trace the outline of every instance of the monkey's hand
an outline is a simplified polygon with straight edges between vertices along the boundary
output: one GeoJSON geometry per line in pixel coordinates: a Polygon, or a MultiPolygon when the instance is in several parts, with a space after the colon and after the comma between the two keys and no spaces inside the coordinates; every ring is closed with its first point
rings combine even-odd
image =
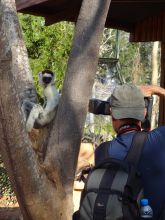
{"type": "Polygon", "coordinates": [[[43,113],[43,107],[41,105],[37,104],[35,104],[32,109],[26,123],[26,128],[27,132],[30,132],[34,126],[35,121],[38,119],[40,114],[43,113]]]}

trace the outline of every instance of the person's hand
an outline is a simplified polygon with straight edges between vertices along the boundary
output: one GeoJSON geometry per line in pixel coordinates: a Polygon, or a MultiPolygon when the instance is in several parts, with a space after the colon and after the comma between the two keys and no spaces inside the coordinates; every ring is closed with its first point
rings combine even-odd
{"type": "Polygon", "coordinates": [[[141,90],[142,94],[143,92],[144,97],[149,97],[153,95],[154,93],[154,86],[150,85],[141,85],[137,87],[141,90]]]}
{"type": "Polygon", "coordinates": [[[161,87],[154,85],[142,85],[138,86],[138,87],[142,92],[144,96],[144,97],[148,97],[154,95],[156,95],[164,97],[165,95],[165,89],[161,87]]]}

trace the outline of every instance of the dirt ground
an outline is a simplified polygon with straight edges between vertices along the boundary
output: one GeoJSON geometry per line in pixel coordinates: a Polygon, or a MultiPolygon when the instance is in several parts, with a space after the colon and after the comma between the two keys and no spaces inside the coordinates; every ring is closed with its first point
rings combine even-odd
{"type": "MultiPolygon", "coordinates": [[[[3,196],[3,197],[0,198],[0,220],[22,220],[21,214],[18,203],[17,204],[16,198],[12,198],[3,196]]],[[[81,191],[83,187],[84,186],[80,183],[76,181],[75,180],[75,185],[73,193],[74,203],[74,211],[76,211],[79,207],[79,203],[80,199],[81,191]]]]}

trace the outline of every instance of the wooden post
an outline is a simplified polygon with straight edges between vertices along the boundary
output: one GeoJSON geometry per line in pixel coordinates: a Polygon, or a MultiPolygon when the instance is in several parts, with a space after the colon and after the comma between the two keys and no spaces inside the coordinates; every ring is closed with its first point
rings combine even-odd
{"type": "MultiPolygon", "coordinates": [[[[165,41],[162,41],[161,44],[161,69],[160,84],[161,87],[165,88],[165,41]]],[[[161,98],[160,99],[159,114],[159,126],[164,125],[165,123],[165,100],[161,98]]]]}

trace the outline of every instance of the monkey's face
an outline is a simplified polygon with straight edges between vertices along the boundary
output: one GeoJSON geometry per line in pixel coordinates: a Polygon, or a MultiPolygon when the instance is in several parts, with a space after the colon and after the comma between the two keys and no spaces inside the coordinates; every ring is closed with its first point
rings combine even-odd
{"type": "Polygon", "coordinates": [[[54,83],[54,76],[53,72],[49,71],[45,71],[47,70],[40,72],[39,75],[39,82],[41,85],[46,87],[47,86],[50,84],[54,83]]]}

